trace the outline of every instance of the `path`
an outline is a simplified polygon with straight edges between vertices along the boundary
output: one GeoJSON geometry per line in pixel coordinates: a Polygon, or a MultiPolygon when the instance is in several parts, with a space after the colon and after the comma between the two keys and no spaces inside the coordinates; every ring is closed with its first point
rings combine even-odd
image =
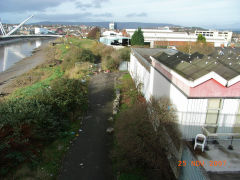
{"type": "Polygon", "coordinates": [[[108,126],[107,119],[111,116],[112,112],[112,107],[114,83],[114,78],[117,74],[106,74],[102,73],[94,76],[90,82],[89,89],[89,97],[90,105],[88,115],[83,122],[83,130],[67,154],[64,160],[62,170],[59,177],[60,180],[114,180],[111,167],[111,163],[109,157],[109,151],[111,143],[111,136],[105,133],[108,126]]]}

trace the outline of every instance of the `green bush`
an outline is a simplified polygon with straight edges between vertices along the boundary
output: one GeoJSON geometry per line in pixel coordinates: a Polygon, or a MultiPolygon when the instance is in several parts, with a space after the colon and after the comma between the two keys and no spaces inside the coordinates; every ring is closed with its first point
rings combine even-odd
{"type": "Polygon", "coordinates": [[[88,109],[87,108],[87,88],[86,84],[83,84],[80,80],[70,79],[61,78],[53,81],[48,88],[42,89],[41,93],[40,93],[34,98],[38,99],[45,104],[53,106],[55,109],[55,111],[60,111],[58,112],[66,113],[71,112],[78,107],[80,107],[83,112],[88,109]]]}
{"type": "Polygon", "coordinates": [[[130,52],[131,52],[130,48],[125,47],[125,48],[118,50],[121,60],[126,61],[130,61],[130,52]]]}
{"type": "Polygon", "coordinates": [[[90,62],[94,63],[98,61],[99,61],[100,57],[99,56],[95,56],[92,51],[87,49],[83,49],[79,47],[72,46],[68,52],[64,57],[64,58],[63,62],[61,66],[64,71],[70,69],[74,67],[75,63],[80,62],[90,62]]]}
{"type": "Polygon", "coordinates": [[[50,87],[44,88],[36,94],[28,98],[13,98],[0,102],[0,173],[4,174],[7,173],[10,168],[15,166],[19,163],[32,159],[31,154],[36,154],[36,146],[52,141],[70,128],[71,121],[74,117],[74,111],[77,110],[83,112],[87,110],[87,86],[78,80],[72,80],[61,78],[51,82],[50,87]]]}
{"type": "Polygon", "coordinates": [[[83,49],[80,55],[80,61],[86,62],[86,61],[94,63],[95,62],[97,58],[96,57],[91,50],[83,49]]]}
{"type": "Polygon", "coordinates": [[[161,107],[160,115],[158,117],[162,118],[160,121],[160,126],[154,126],[157,124],[153,124],[152,115],[148,113],[153,111],[152,106],[145,103],[140,104],[136,102],[132,107],[121,112],[115,123],[115,128],[116,146],[113,152],[113,158],[117,165],[117,169],[121,171],[126,172],[136,169],[141,168],[141,169],[150,170],[154,169],[159,171],[159,176],[164,179],[174,179],[174,176],[171,170],[169,162],[167,158],[168,154],[169,140],[166,131],[170,136],[175,133],[174,137],[178,136],[175,140],[179,140],[180,136],[177,130],[171,127],[173,126],[172,121],[172,114],[168,112],[168,108],[165,108],[165,105],[161,106],[154,105],[156,111],[160,107],[161,107]],[[173,131],[170,134],[169,131],[173,131]]]}

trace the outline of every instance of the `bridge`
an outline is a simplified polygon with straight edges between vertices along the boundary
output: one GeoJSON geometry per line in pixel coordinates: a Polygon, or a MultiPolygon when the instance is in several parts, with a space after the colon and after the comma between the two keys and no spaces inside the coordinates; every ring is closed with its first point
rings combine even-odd
{"type": "Polygon", "coordinates": [[[62,37],[62,35],[47,34],[33,34],[31,35],[13,35],[5,37],[6,36],[0,36],[0,41],[4,40],[8,40],[22,38],[20,39],[27,38],[31,38],[46,37],[54,37],[59,38],[57,37],[62,37]]]}
{"type": "Polygon", "coordinates": [[[19,38],[28,38],[45,37],[62,37],[62,35],[46,34],[39,34],[23,35],[11,35],[15,32],[26,22],[34,16],[32,15],[26,19],[13,29],[7,33],[6,32],[4,29],[3,25],[2,24],[0,20],[0,30],[2,34],[2,36],[0,36],[0,40],[7,40],[19,38]]]}

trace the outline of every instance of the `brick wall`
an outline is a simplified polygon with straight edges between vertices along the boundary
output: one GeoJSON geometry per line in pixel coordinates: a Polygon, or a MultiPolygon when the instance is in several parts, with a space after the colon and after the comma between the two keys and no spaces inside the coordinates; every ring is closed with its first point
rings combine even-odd
{"type": "MultiPolygon", "coordinates": [[[[163,46],[183,46],[190,45],[194,45],[197,43],[195,42],[181,41],[154,41],[154,47],[163,46]]],[[[214,46],[214,43],[206,43],[209,45],[214,46]]]]}

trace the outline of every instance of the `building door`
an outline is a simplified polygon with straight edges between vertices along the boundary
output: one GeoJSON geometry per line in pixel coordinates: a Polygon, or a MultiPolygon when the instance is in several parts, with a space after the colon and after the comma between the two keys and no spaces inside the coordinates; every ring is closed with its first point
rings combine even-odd
{"type": "Polygon", "coordinates": [[[220,112],[222,106],[222,102],[221,99],[209,99],[208,102],[207,112],[206,119],[206,124],[209,125],[216,125],[218,121],[219,112],[220,112]]]}

